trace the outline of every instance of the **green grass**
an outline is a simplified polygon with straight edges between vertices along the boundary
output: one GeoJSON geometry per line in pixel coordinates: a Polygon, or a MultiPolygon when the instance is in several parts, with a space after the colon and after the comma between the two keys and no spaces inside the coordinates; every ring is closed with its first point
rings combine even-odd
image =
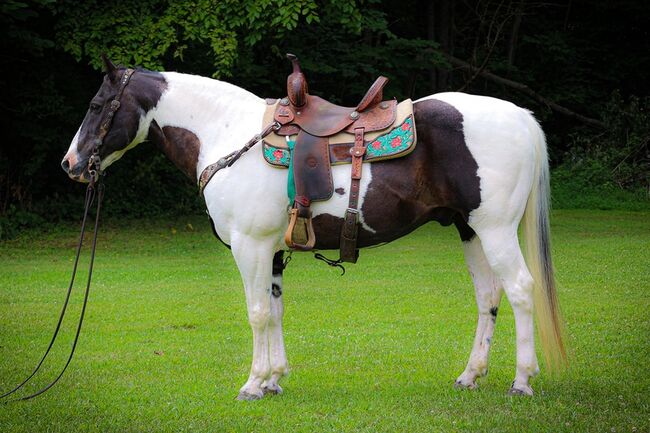
{"type": "MultiPolygon", "coordinates": [[[[344,277],[306,254],[296,254],[285,275],[285,337],[292,373],[282,382],[286,393],[256,402],[235,402],[238,389],[246,380],[250,364],[251,342],[240,279],[229,251],[212,237],[207,221],[198,217],[174,220],[112,221],[102,228],[87,318],[75,359],[58,386],[33,401],[0,406],[0,432],[68,431],[73,432],[239,432],[408,431],[469,432],[650,432],[650,380],[647,369],[650,352],[650,213],[587,211],[558,211],[553,215],[554,255],[571,350],[571,369],[556,377],[545,370],[532,383],[537,395],[529,399],[505,396],[514,375],[514,333],[511,309],[503,302],[491,356],[490,373],[475,391],[457,391],[451,386],[464,367],[472,344],[477,312],[456,232],[431,224],[386,247],[363,251],[359,265],[349,267],[344,277]]],[[[33,231],[0,245],[0,390],[17,384],[38,361],[55,325],[72,263],[76,226],[66,226],[47,233],[33,231]]],[[[81,300],[80,284],[61,339],[31,391],[53,376],[66,358],[81,300]]]]}

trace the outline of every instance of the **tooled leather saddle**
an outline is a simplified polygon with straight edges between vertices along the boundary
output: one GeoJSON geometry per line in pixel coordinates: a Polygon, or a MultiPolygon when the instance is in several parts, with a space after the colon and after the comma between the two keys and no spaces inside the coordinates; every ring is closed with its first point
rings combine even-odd
{"type": "Polygon", "coordinates": [[[316,244],[310,207],[312,202],[330,199],[333,193],[332,165],[351,164],[351,176],[349,198],[340,235],[340,258],[336,261],[325,259],[328,263],[350,262],[355,263],[358,257],[357,240],[359,221],[358,207],[363,163],[387,160],[407,155],[415,148],[416,136],[412,102],[409,98],[399,103],[394,100],[383,101],[383,89],[389,80],[381,75],[370,88],[356,107],[342,107],[308,93],[308,84],[295,55],[287,54],[293,65],[293,70],[287,80],[287,96],[279,100],[267,100],[268,105],[264,116],[262,132],[247,142],[242,149],[235,151],[204,168],[198,180],[199,191],[201,195],[211,178],[220,170],[233,165],[240,156],[262,140],[264,159],[274,167],[289,168],[288,181],[288,193],[290,204],[288,229],[285,234],[285,242],[290,249],[306,251],[312,250],[316,244]]]}
{"type": "MultiPolygon", "coordinates": [[[[331,198],[333,191],[331,168],[332,164],[351,161],[351,180],[348,204],[340,236],[340,261],[355,263],[358,257],[357,240],[359,221],[358,203],[363,162],[400,156],[410,152],[415,144],[415,129],[413,121],[411,100],[400,103],[400,123],[396,125],[398,105],[396,100],[383,101],[383,89],[389,80],[381,75],[369,89],[356,107],[344,107],[333,104],[317,96],[309,94],[307,82],[295,55],[287,54],[294,68],[287,80],[287,96],[266,111],[282,126],[268,137],[295,138],[287,140],[291,143],[288,157],[295,187],[295,195],[291,204],[288,229],[285,234],[285,243],[292,249],[306,251],[314,248],[316,240],[313,227],[310,206],[312,202],[331,198]],[[407,132],[406,136],[397,137],[394,131],[407,132]],[[368,144],[372,144],[373,154],[368,154],[368,144]],[[387,138],[391,140],[389,145],[384,145],[387,138]],[[396,139],[399,145],[395,146],[396,139]]],[[[276,157],[281,150],[268,143],[269,139],[264,140],[264,153],[267,161],[273,164],[273,158],[268,158],[270,148],[276,157]]]]}

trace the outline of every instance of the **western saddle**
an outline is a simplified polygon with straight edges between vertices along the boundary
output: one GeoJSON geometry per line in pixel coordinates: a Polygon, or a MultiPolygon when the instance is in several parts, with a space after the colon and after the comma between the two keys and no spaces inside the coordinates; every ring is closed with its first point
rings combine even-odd
{"type": "Polygon", "coordinates": [[[329,146],[329,138],[340,133],[354,134],[354,144],[351,148],[351,182],[348,207],[345,213],[340,239],[340,261],[355,263],[358,257],[357,238],[359,219],[358,203],[363,159],[367,149],[363,134],[387,129],[395,122],[397,101],[393,100],[383,101],[383,89],[389,80],[381,75],[369,89],[356,107],[344,107],[333,104],[317,96],[309,95],[307,82],[295,55],[286,54],[294,68],[287,80],[287,97],[281,99],[272,116],[281,126],[274,134],[281,136],[296,136],[291,155],[291,164],[295,186],[295,200],[291,205],[289,225],[285,237],[286,244],[293,249],[305,251],[313,249],[316,241],[312,221],[310,206],[313,201],[327,200],[333,195],[333,187],[329,146]]]}
{"type": "Polygon", "coordinates": [[[307,82],[295,55],[288,54],[294,68],[287,80],[287,96],[279,100],[267,100],[268,106],[264,116],[264,128],[241,148],[205,167],[198,179],[199,192],[203,195],[204,189],[212,177],[220,170],[231,166],[246,152],[262,139],[264,159],[274,167],[289,168],[287,192],[290,200],[289,225],[284,237],[288,248],[305,251],[312,250],[316,244],[310,207],[312,202],[330,199],[333,193],[332,165],[351,163],[351,176],[348,206],[346,210],[340,236],[340,258],[336,261],[325,259],[328,263],[356,262],[358,257],[357,242],[359,219],[358,207],[362,172],[362,163],[387,160],[407,155],[415,148],[416,138],[412,101],[408,99],[398,104],[396,100],[382,101],[383,89],[389,80],[381,75],[370,88],[356,107],[341,107],[309,93],[307,82]]]}

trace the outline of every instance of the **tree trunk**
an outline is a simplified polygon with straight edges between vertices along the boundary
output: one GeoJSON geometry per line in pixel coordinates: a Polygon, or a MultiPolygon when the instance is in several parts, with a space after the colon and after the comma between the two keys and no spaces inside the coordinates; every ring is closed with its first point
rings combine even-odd
{"type": "MultiPolygon", "coordinates": [[[[430,0],[427,4],[427,36],[428,40],[432,41],[436,41],[435,32],[435,3],[430,0]]],[[[429,73],[429,77],[431,92],[434,93],[437,91],[437,75],[435,66],[430,68],[429,73]]]]}
{"type": "MultiPolygon", "coordinates": [[[[445,52],[449,52],[450,14],[450,0],[442,0],[437,2],[440,6],[437,16],[438,20],[437,31],[438,31],[437,38],[441,49],[445,52]]],[[[438,86],[441,91],[444,91],[448,89],[448,72],[446,69],[438,68],[438,86]]]]}
{"type": "Polygon", "coordinates": [[[520,0],[516,10],[515,15],[512,26],[508,47],[508,54],[507,61],[508,69],[511,69],[514,65],[515,55],[518,42],[519,31],[521,25],[524,7],[525,0],[520,0]]]}

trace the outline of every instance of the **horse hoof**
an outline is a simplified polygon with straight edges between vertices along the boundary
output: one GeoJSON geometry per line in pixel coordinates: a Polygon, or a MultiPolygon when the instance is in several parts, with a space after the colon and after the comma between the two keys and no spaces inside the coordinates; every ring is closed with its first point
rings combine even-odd
{"type": "Polygon", "coordinates": [[[249,401],[260,400],[264,395],[265,394],[260,395],[256,394],[252,394],[245,391],[241,391],[237,397],[237,400],[242,401],[249,401]]]}
{"type": "Polygon", "coordinates": [[[457,380],[454,384],[454,388],[463,390],[465,389],[472,390],[477,389],[478,386],[476,382],[466,383],[463,382],[459,380],[457,380]]]}
{"type": "Polygon", "coordinates": [[[266,385],[262,387],[262,392],[263,390],[264,395],[270,394],[273,395],[277,395],[282,394],[283,390],[279,385],[275,384],[270,386],[266,385]]]}
{"type": "Polygon", "coordinates": [[[524,388],[519,388],[511,387],[508,392],[508,396],[532,396],[533,392],[532,388],[528,387],[524,388]]]}

